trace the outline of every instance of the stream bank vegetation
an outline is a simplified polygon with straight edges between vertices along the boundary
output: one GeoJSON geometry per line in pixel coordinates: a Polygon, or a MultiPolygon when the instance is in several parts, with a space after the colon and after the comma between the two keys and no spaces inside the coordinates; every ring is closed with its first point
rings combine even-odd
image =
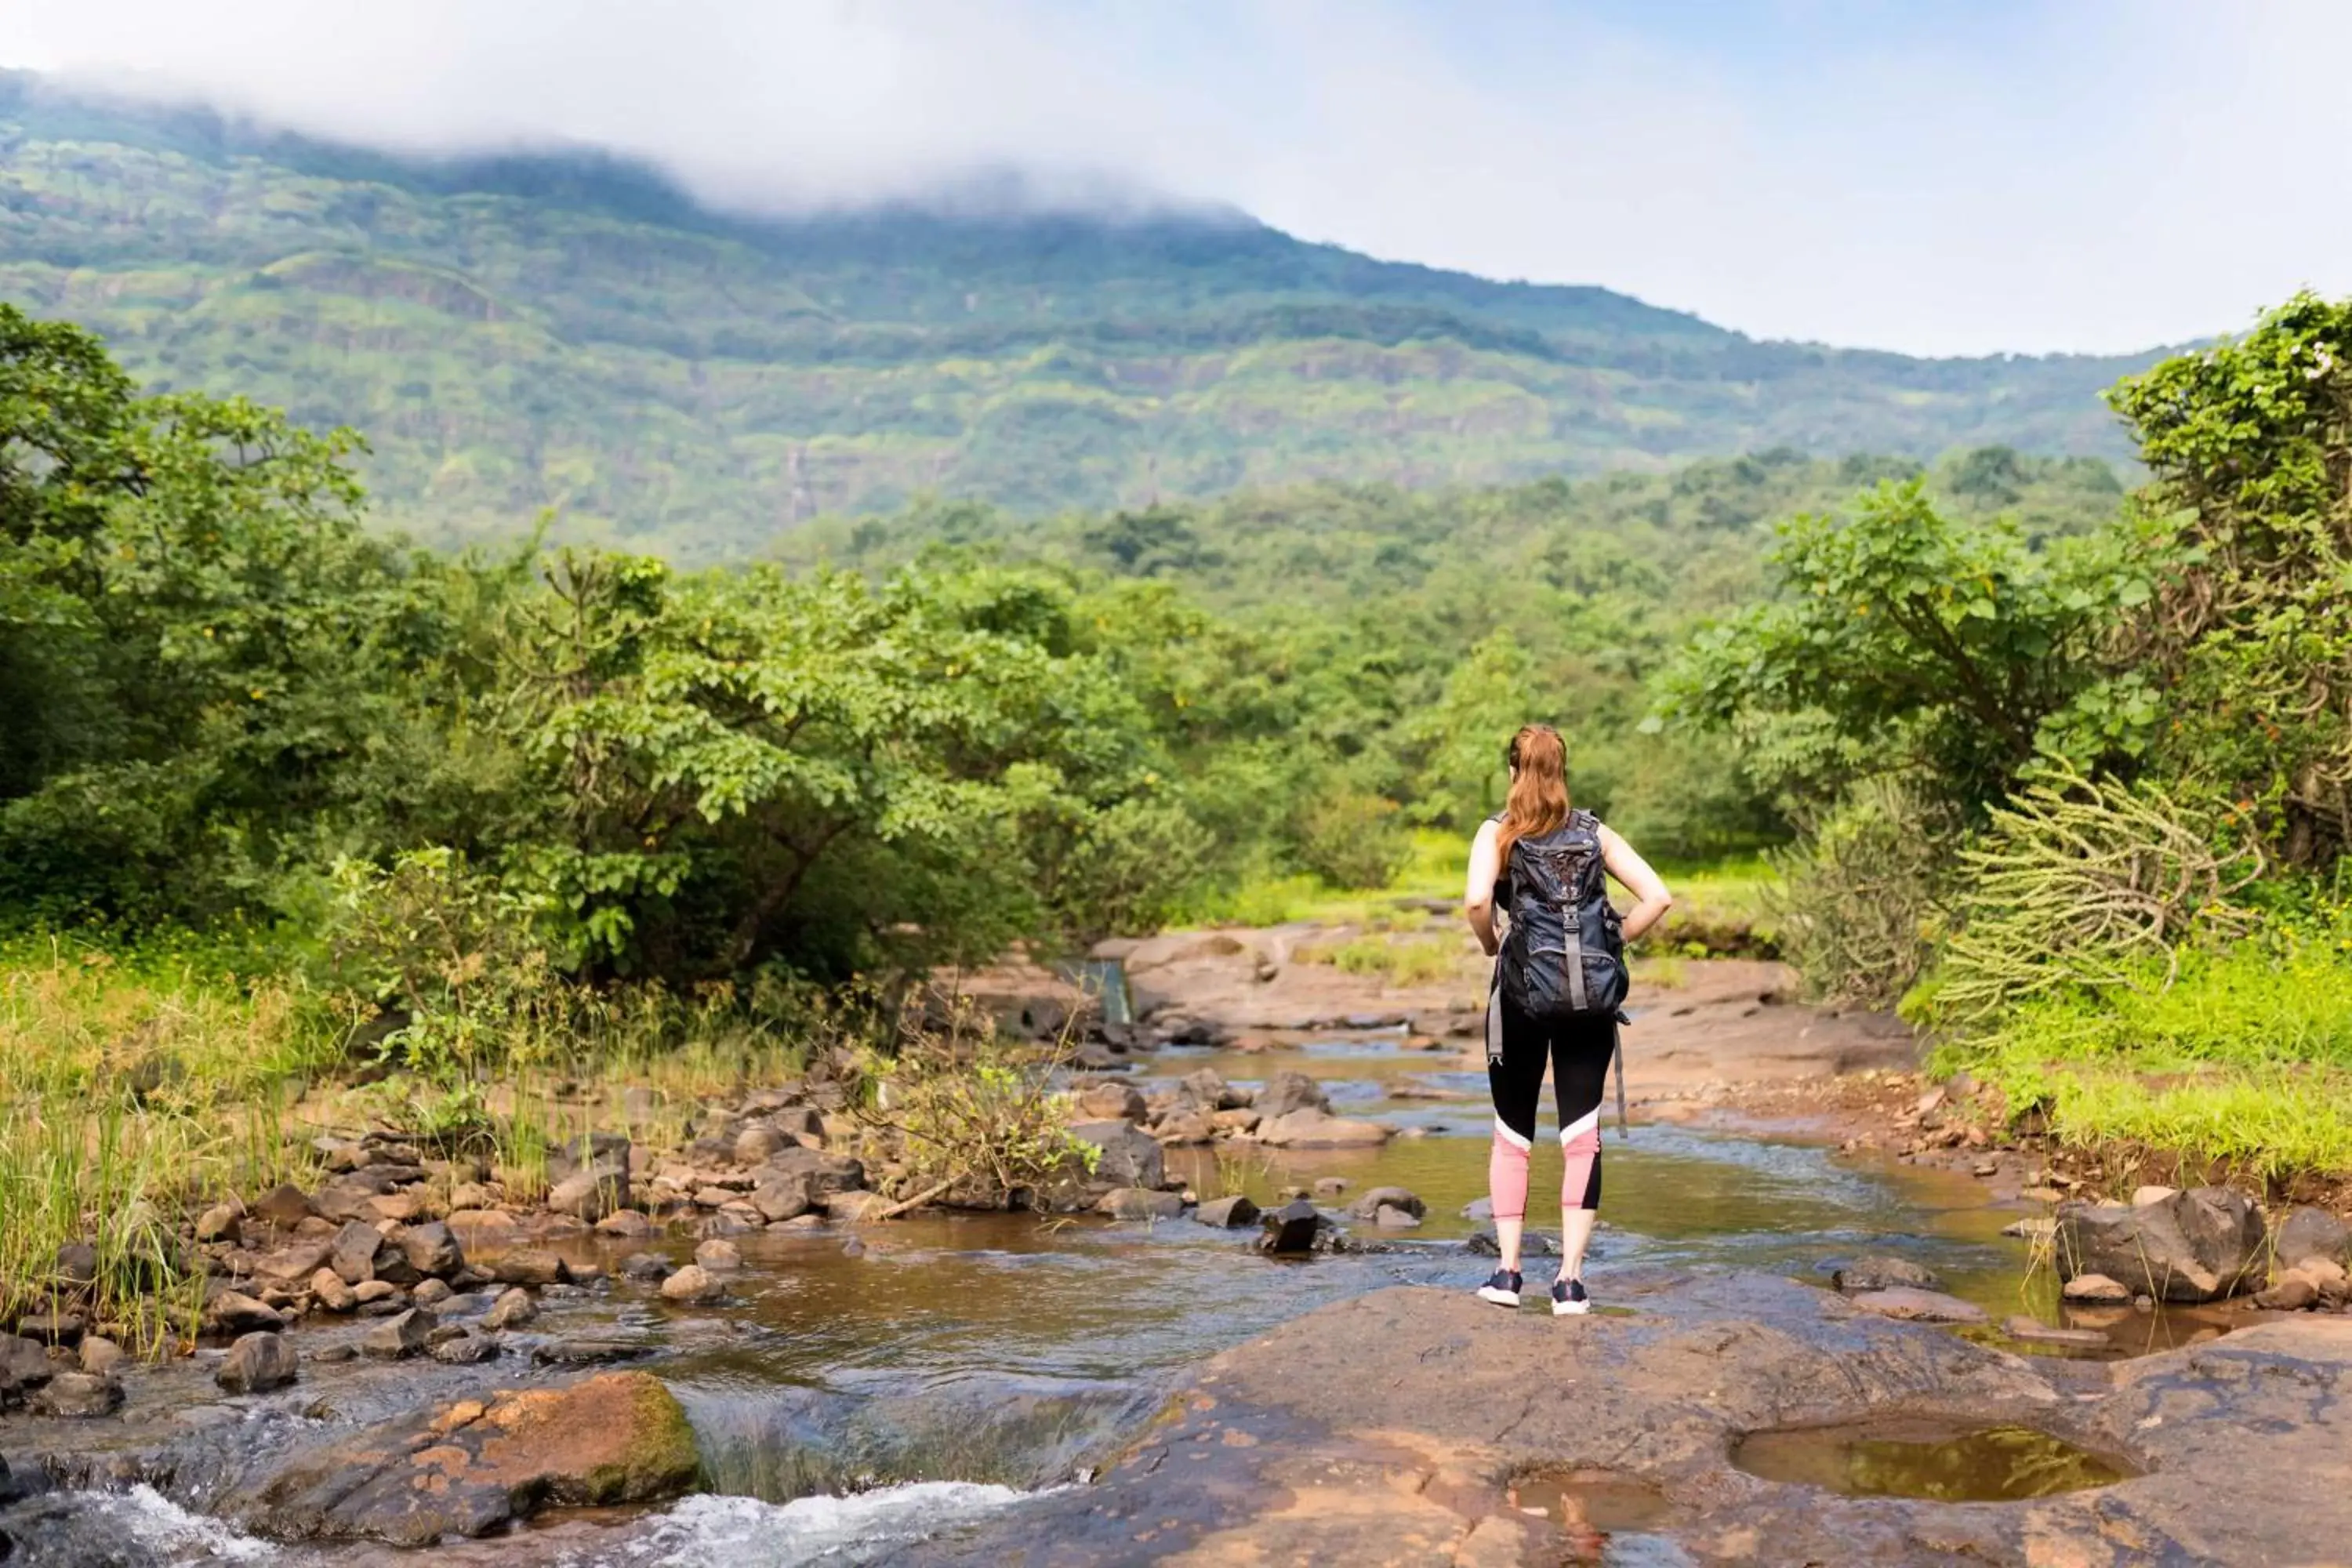
{"type": "Polygon", "coordinates": [[[2073,1144],[2135,1155],[2146,1168],[2284,1182],[2299,1173],[2352,1172],[2352,310],[2305,295],[2269,314],[2245,338],[2174,358],[2116,385],[2109,399],[2136,437],[2150,482],[2097,530],[2036,544],[2015,528],[1950,518],[1916,485],[1881,485],[1845,512],[1789,521],[1767,560],[1769,596],[1700,635],[1672,673],[1659,718],[1734,738],[1800,830],[1783,851],[1784,944],[1822,994],[1901,1005],[1940,1042],[1937,1063],[1996,1085],[2009,1117],[2073,1144]]]}

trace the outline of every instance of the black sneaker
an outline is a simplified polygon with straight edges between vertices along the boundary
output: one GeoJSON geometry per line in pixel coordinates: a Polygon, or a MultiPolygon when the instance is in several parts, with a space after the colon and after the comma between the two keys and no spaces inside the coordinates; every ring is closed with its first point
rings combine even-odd
{"type": "Polygon", "coordinates": [[[1522,1277],[1517,1271],[1499,1269],[1475,1292],[1481,1300],[1497,1305],[1514,1309],[1519,1307],[1522,1277]]]}
{"type": "Polygon", "coordinates": [[[1580,1279],[1557,1280],[1550,1292],[1553,1315],[1582,1315],[1590,1311],[1591,1302],[1580,1279]]]}

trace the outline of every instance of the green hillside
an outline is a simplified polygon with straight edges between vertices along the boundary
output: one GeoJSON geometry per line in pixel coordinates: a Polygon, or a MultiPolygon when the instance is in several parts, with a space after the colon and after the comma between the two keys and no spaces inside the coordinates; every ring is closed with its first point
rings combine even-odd
{"type": "Polygon", "coordinates": [[[2096,392],[2142,360],[2053,357],[1933,361],[1755,341],[1601,289],[1504,284],[1303,243],[1234,213],[1106,218],[947,216],[904,210],[763,223],[714,216],[647,171],[585,154],[420,163],[233,125],[208,114],[65,99],[30,76],[0,74],[0,299],[95,326],[149,385],[246,394],[313,426],[352,425],[373,444],[366,473],[380,520],[437,542],[516,530],[551,507],[561,531],[703,559],[761,553],[813,516],[889,510],[923,493],[977,497],[1022,513],[1111,508],[1307,481],[1491,484],[1771,447],[1825,457],[2005,444],[2030,453],[2125,454],[2096,392]]]}

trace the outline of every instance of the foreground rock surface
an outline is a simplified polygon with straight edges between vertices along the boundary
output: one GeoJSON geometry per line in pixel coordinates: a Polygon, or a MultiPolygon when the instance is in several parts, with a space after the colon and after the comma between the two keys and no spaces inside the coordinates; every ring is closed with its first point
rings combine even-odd
{"type": "Polygon", "coordinates": [[[2352,1527],[2352,1321],[2311,1318],[2266,1323],[2186,1350],[2104,1367],[2022,1358],[1929,1327],[1869,1316],[1832,1293],[1763,1276],[1655,1272],[1613,1279],[1603,1295],[1634,1312],[1559,1322],[1542,1313],[1502,1314],[1461,1292],[1400,1287],[1322,1309],[1213,1361],[1171,1414],[1112,1467],[1102,1484],[1036,1500],[968,1537],[917,1548],[903,1562],[1045,1565],[1123,1562],[1549,1564],[1599,1561],[1599,1538],[1521,1511],[1507,1488],[1532,1469],[1594,1470],[1655,1490],[1662,1511],[1647,1549],[1623,1562],[2118,1568],[2147,1563],[2341,1563],[2352,1527]],[[2105,1488],[2007,1504],[1957,1504],[1890,1497],[1845,1497],[1748,1476],[1729,1464],[1733,1443],[1748,1432],[1890,1414],[2041,1428],[2146,1473],[2105,1488]]]}
{"type": "Polygon", "coordinates": [[[478,1536],[549,1505],[604,1506],[659,1500],[683,1492],[696,1479],[699,1459],[685,1412],[660,1381],[645,1373],[607,1373],[569,1386],[501,1393],[487,1400],[465,1399],[425,1413],[398,1418],[286,1457],[275,1472],[252,1481],[224,1500],[218,1511],[257,1532],[283,1539],[373,1539],[404,1545],[426,1545],[446,1535],[478,1536]]]}

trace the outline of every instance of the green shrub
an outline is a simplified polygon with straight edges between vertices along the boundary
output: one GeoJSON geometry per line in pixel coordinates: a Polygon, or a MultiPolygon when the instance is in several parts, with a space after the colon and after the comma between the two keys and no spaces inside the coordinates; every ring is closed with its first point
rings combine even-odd
{"type": "Polygon", "coordinates": [[[1316,796],[1300,813],[1297,831],[1298,862],[1329,887],[1343,889],[1375,889],[1386,888],[1408,864],[1414,853],[1413,837],[1395,802],[1370,793],[1341,790],[1316,796]]]}
{"type": "Polygon", "coordinates": [[[1896,779],[1876,778],[1858,784],[1793,847],[1772,858],[1781,883],[1770,896],[1779,946],[1817,997],[1871,1005],[1888,1005],[1911,987],[1933,952],[1950,872],[1951,828],[1948,815],[1896,779]]]}

